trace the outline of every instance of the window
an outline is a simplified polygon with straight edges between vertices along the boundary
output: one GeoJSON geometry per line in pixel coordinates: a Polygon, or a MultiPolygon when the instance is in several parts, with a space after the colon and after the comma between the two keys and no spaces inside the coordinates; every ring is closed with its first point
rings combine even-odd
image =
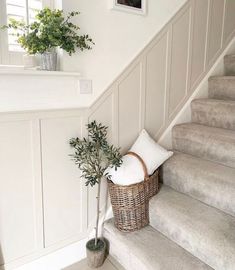
{"type": "MultiPolygon", "coordinates": [[[[17,20],[23,20],[27,22],[27,23],[31,23],[35,18],[36,12],[46,6],[53,7],[52,0],[0,0],[0,25],[7,24],[10,18],[13,18],[17,20]]],[[[24,52],[23,50],[16,41],[16,37],[12,35],[12,30],[6,31],[0,31],[0,64],[9,65],[22,65],[22,55],[24,52]]]]}

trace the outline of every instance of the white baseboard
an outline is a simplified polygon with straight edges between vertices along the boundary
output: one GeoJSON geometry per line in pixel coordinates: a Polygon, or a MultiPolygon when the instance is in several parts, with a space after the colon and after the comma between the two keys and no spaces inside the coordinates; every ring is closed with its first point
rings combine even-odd
{"type": "MultiPolygon", "coordinates": [[[[20,267],[19,267],[14,270],[62,270],[67,267],[85,258],[86,254],[86,250],[85,246],[86,246],[87,239],[84,239],[80,241],[70,245],[66,247],[56,251],[48,255],[42,257],[29,263],[25,264],[20,267]]],[[[6,266],[5,270],[8,270],[6,266]]]]}
{"type": "Polygon", "coordinates": [[[191,96],[176,116],[168,127],[161,136],[158,141],[161,145],[168,149],[172,149],[172,138],[171,134],[173,126],[177,125],[177,124],[189,122],[191,121],[191,110],[190,105],[192,100],[197,98],[201,98],[208,97],[208,79],[210,76],[223,75],[224,73],[224,56],[228,54],[232,54],[235,53],[235,38],[232,39],[232,40],[224,51],[219,57],[215,63],[211,68],[207,74],[203,79],[199,85],[192,94],[191,96]]]}
{"type": "MultiPolygon", "coordinates": [[[[85,238],[85,239],[65,247],[31,262],[14,269],[15,270],[62,270],[67,267],[85,258],[86,256],[86,243],[88,240],[88,238],[85,238]]],[[[109,207],[106,212],[106,214],[103,214],[100,219],[100,232],[102,232],[102,226],[104,221],[112,217],[113,217],[112,211],[112,207],[109,207]]],[[[89,235],[89,239],[93,237],[94,237],[94,230],[92,230],[89,235]]],[[[4,270],[8,270],[7,266],[4,270]]]]}

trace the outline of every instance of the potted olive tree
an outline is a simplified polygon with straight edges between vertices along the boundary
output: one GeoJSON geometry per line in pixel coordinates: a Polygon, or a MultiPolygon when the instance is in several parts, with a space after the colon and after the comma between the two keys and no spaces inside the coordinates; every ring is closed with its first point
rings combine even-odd
{"type": "Polygon", "coordinates": [[[11,18],[8,24],[0,28],[4,29],[12,29],[17,41],[20,45],[30,55],[40,54],[40,68],[43,70],[56,70],[57,57],[56,48],[60,48],[67,52],[71,56],[78,49],[82,51],[87,49],[90,50],[93,43],[92,39],[87,35],[79,35],[79,27],[71,22],[72,18],[78,16],[79,12],[72,11],[66,17],[63,13],[63,10],[52,10],[48,8],[44,8],[37,13],[34,22],[27,24],[23,21],[19,21],[11,18]]]}
{"type": "Polygon", "coordinates": [[[82,179],[84,179],[87,186],[89,185],[93,187],[97,184],[98,185],[97,198],[97,206],[95,234],[95,238],[88,241],[86,245],[88,266],[95,268],[100,267],[103,263],[105,255],[106,245],[105,241],[101,238],[97,238],[99,234],[98,229],[100,213],[100,193],[101,181],[104,176],[109,176],[105,174],[105,170],[109,167],[113,167],[117,168],[122,164],[121,155],[119,149],[111,145],[107,141],[107,127],[97,123],[94,121],[87,125],[88,135],[88,139],[72,138],[70,141],[70,145],[74,150],[74,154],[71,155],[76,164],[82,173],[82,179]]]}

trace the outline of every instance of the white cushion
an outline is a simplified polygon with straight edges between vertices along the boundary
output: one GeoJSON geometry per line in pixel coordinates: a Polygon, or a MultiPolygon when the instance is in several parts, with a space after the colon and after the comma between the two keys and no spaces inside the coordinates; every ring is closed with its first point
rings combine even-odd
{"type": "Polygon", "coordinates": [[[137,158],[129,155],[126,155],[122,157],[123,162],[121,166],[116,170],[113,168],[109,169],[109,168],[105,171],[108,172],[108,173],[110,177],[109,178],[114,184],[123,185],[123,186],[137,183],[142,182],[144,178],[144,174],[142,166],[137,158]]]}
{"type": "Polygon", "coordinates": [[[140,134],[133,146],[131,147],[130,151],[137,153],[144,161],[147,167],[148,173],[150,175],[161,165],[170,157],[174,154],[172,153],[174,152],[168,151],[155,142],[149,135],[146,130],[143,129],[140,134]]]}
{"type": "MultiPolygon", "coordinates": [[[[168,151],[155,142],[149,135],[146,130],[142,130],[139,136],[129,151],[134,152],[140,156],[146,164],[147,170],[149,175],[153,174],[154,171],[170,157],[174,154],[172,153],[174,152],[168,151]]],[[[140,162],[136,157],[128,155],[124,155],[122,159],[123,161],[122,165],[116,170],[113,168],[109,168],[104,172],[109,174],[109,179],[114,183],[120,185],[129,185],[133,184],[138,183],[144,180],[144,172],[142,166],[140,162]]]]}

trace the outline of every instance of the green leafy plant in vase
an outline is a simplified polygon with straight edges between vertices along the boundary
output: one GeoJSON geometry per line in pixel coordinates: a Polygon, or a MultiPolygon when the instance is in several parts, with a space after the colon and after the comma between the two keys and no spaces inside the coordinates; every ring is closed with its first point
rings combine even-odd
{"type": "Polygon", "coordinates": [[[17,41],[20,45],[30,55],[40,54],[40,67],[44,70],[56,70],[56,65],[57,59],[56,48],[60,48],[67,52],[70,56],[78,50],[82,51],[92,49],[93,41],[87,34],[81,36],[79,33],[80,28],[70,21],[81,13],[74,11],[70,12],[66,17],[62,10],[45,8],[37,12],[34,22],[27,24],[23,21],[19,21],[14,19],[9,19],[9,24],[1,27],[1,29],[12,29],[17,41]]]}
{"type": "Polygon", "coordinates": [[[72,138],[70,141],[70,145],[74,150],[74,154],[71,155],[75,163],[78,167],[82,174],[81,176],[85,181],[86,186],[90,185],[92,187],[98,185],[96,200],[97,198],[97,212],[95,232],[95,238],[88,241],[86,246],[87,252],[88,265],[93,268],[100,267],[103,263],[105,254],[106,244],[104,240],[98,237],[99,233],[98,232],[100,213],[100,197],[101,181],[104,176],[109,177],[105,171],[108,167],[113,167],[117,168],[122,164],[121,155],[119,149],[108,143],[107,138],[107,130],[108,128],[100,123],[98,124],[95,120],[87,125],[88,135],[88,139],[72,138]]]}

